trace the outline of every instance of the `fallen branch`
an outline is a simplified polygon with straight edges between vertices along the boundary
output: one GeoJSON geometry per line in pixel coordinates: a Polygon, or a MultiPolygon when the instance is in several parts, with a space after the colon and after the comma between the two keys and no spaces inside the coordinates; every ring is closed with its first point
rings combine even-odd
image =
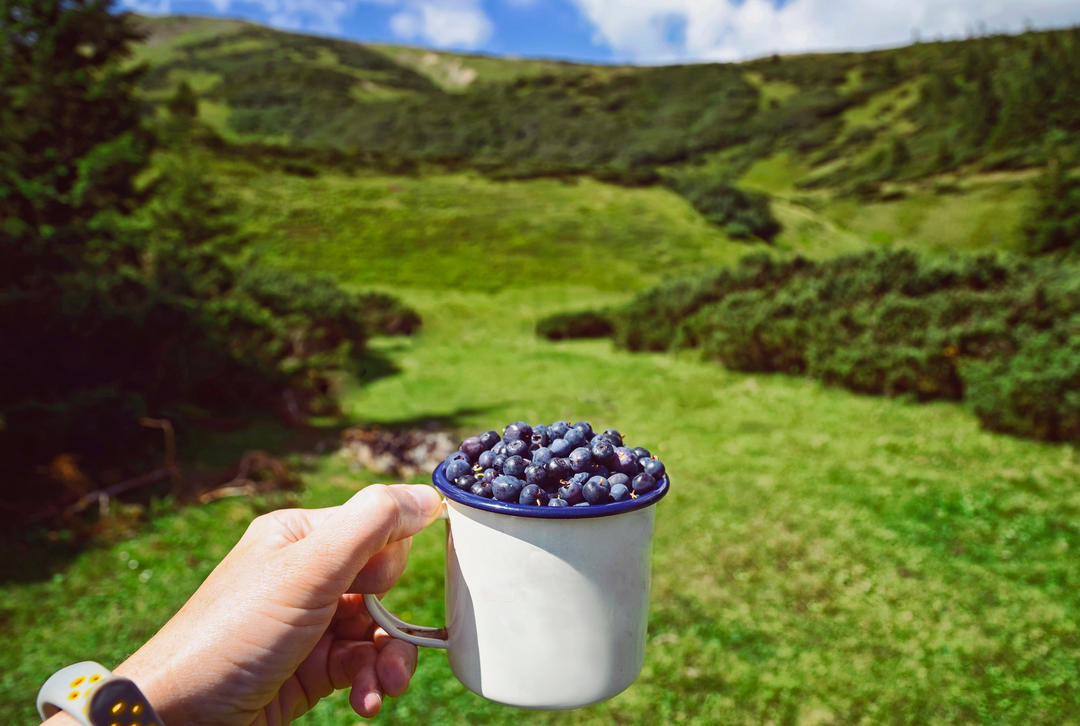
{"type": "MultiPolygon", "coordinates": [[[[152,484],[172,476],[174,470],[170,467],[164,467],[118,483],[109,487],[92,491],[84,495],[60,512],[63,516],[70,516],[78,513],[95,503],[101,506],[106,506],[109,500],[126,492],[152,484]]],[[[56,509],[49,509],[33,515],[29,520],[28,524],[36,524],[57,515],[56,509]]]]}

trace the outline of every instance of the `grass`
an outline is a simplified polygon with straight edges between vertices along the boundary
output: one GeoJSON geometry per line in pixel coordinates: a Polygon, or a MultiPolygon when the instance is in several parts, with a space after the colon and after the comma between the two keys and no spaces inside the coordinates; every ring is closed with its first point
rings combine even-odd
{"type": "MultiPolygon", "coordinates": [[[[346,392],[347,419],[387,423],[435,417],[470,432],[517,419],[585,418],[603,426],[616,426],[666,459],[674,487],[658,511],[649,643],[644,673],[627,692],[604,704],[566,714],[523,712],[487,703],[456,684],[441,652],[425,651],[411,692],[389,703],[378,723],[625,723],[1067,723],[1080,705],[1073,683],[1080,650],[1080,572],[1075,559],[1079,458],[1075,451],[988,434],[960,407],[860,397],[795,378],[742,376],[690,357],[618,353],[602,342],[546,343],[530,334],[536,315],[567,307],[585,294],[610,303],[616,294],[555,285],[489,293],[406,290],[403,296],[424,315],[425,330],[414,340],[380,339],[373,346],[396,364],[400,372],[346,392]]],[[[29,715],[33,689],[56,665],[87,656],[114,663],[149,634],[184,599],[266,502],[227,501],[159,516],[134,539],[84,552],[50,579],[2,586],[3,633],[19,645],[0,656],[0,702],[6,712],[29,715]]],[[[434,529],[417,537],[409,570],[387,601],[413,622],[441,622],[442,536],[434,529]]],[[[309,456],[304,505],[321,506],[340,501],[373,477],[353,472],[333,455],[309,456]]],[[[301,723],[351,724],[356,722],[341,696],[329,700],[301,723]]]]}
{"type": "Polygon", "coordinates": [[[249,218],[245,227],[268,257],[289,266],[311,271],[329,271],[351,284],[429,287],[451,290],[486,290],[549,284],[555,281],[612,290],[634,289],[672,274],[684,274],[704,266],[729,263],[753,249],[748,244],[731,241],[697,214],[685,200],[665,188],[626,189],[584,178],[567,182],[547,179],[519,182],[494,182],[471,173],[422,177],[325,174],[314,180],[268,175],[243,165],[222,171],[230,186],[238,188],[249,218]]]}
{"type": "Polygon", "coordinates": [[[551,74],[558,75],[594,69],[593,67],[560,61],[537,59],[515,58],[511,59],[473,54],[460,54],[413,47],[369,43],[368,47],[385,55],[397,63],[411,68],[428,77],[446,91],[461,91],[475,83],[502,82],[551,74]]]}
{"type": "MultiPolygon", "coordinates": [[[[270,263],[334,274],[351,286],[389,289],[422,312],[425,327],[414,339],[376,338],[370,348],[393,366],[394,374],[345,385],[342,423],[437,421],[463,435],[516,420],[584,419],[621,430],[666,460],[674,488],[658,509],[649,640],[644,671],[630,690],[606,703],[568,713],[524,712],[488,703],[455,682],[442,652],[424,651],[410,693],[389,702],[375,723],[790,724],[1076,724],[1080,695],[1074,686],[1080,658],[1080,567],[1074,551],[1080,542],[1080,454],[1075,450],[989,434],[961,406],[861,397],[795,377],[739,375],[691,355],[629,354],[598,340],[551,344],[532,335],[535,320],[552,312],[613,304],[664,276],[735,258],[747,250],[704,223],[682,199],[662,189],[627,190],[588,180],[497,183],[467,174],[413,177],[324,174],[310,180],[223,162],[214,171],[240,198],[242,223],[270,263]]],[[[255,516],[284,499],[225,500],[178,511],[159,501],[142,522],[131,509],[90,548],[70,548],[63,532],[5,546],[5,576],[0,582],[0,634],[11,644],[0,653],[0,710],[18,723],[32,723],[35,689],[58,666],[88,657],[115,665],[179,607],[255,516]]],[[[882,228],[930,248],[948,218],[985,219],[1008,205],[998,184],[974,186],[934,207],[930,197],[910,197],[891,207],[830,200],[778,209],[788,223],[801,213],[807,226],[784,244],[807,253],[860,239],[841,230],[882,228]]],[[[304,506],[330,506],[376,478],[335,456],[298,444],[289,432],[266,423],[245,431],[185,440],[186,453],[211,467],[225,464],[250,447],[286,452],[305,473],[304,506]]],[[[411,622],[441,623],[443,535],[438,526],[417,536],[408,571],[386,602],[411,622]]],[[[342,693],[302,720],[306,724],[356,724],[342,693]]],[[[780,192],[784,173],[759,165],[749,175],[780,192]]]]}
{"type": "Polygon", "coordinates": [[[885,245],[898,244],[938,253],[986,249],[1018,250],[1022,239],[1021,223],[1026,209],[1033,201],[1034,193],[1030,183],[1010,183],[975,185],[949,193],[940,193],[924,185],[904,186],[905,196],[898,201],[869,203],[854,199],[832,199],[821,212],[829,219],[872,243],[885,245]]]}

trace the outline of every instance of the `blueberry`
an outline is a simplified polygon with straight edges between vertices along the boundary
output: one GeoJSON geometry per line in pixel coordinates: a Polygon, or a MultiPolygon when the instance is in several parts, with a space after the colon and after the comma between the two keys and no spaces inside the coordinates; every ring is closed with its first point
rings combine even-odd
{"type": "Polygon", "coordinates": [[[586,420],[572,425],[563,419],[548,425],[540,424],[533,426],[523,421],[516,421],[505,427],[502,437],[495,429],[462,440],[458,450],[447,457],[443,465],[445,476],[454,486],[478,496],[528,506],[601,506],[610,502],[625,501],[655,489],[666,474],[665,466],[644,447],[630,448],[624,445],[623,435],[613,427],[598,433],[586,420]]]}
{"type": "Polygon", "coordinates": [[[555,457],[545,465],[548,476],[548,481],[553,483],[565,480],[572,475],[573,471],[568,458],[559,457],[555,457]]]}
{"type": "Polygon", "coordinates": [[[572,427],[582,433],[586,440],[590,440],[593,436],[593,431],[591,425],[588,423],[583,421],[579,421],[572,427]]]}
{"type": "Polygon", "coordinates": [[[582,472],[590,469],[593,462],[593,458],[591,453],[586,447],[578,447],[572,451],[568,457],[572,468],[576,472],[582,472]]]}
{"type": "Polygon", "coordinates": [[[549,449],[554,456],[559,457],[565,457],[575,448],[565,439],[559,438],[552,441],[549,446],[549,449]]]}
{"type": "Polygon", "coordinates": [[[448,480],[453,482],[460,477],[472,473],[472,468],[469,462],[463,458],[447,459],[447,464],[444,472],[448,480]]]}
{"type": "Polygon", "coordinates": [[[558,420],[548,426],[549,433],[553,438],[562,437],[569,430],[570,426],[568,422],[564,420],[558,420]]]}
{"type": "Polygon", "coordinates": [[[633,491],[637,494],[643,494],[655,488],[657,483],[655,479],[650,475],[646,473],[642,473],[635,476],[632,480],[631,484],[633,491]]]}
{"type": "Polygon", "coordinates": [[[575,481],[571,481],[558,489],[558,497],[562,498],[572,505],[583,501],[582,488],[581,484],[575,481]]]}
{"type": "Polygon", "coordinates": [[[492,429],[479,435],[479,439],[484,446],[485,450],[489,450],[499,443],[501,439],[498,433],[492,429]]]}
{"type": "Polygon", "coordinates": [[[478,436],[471,436],[464,440],[459,447],[459,450],[467,456],[470,462],[476,462],[480,454],[486,450],[478,436]]]}
{"type": "Polygon", "coordinates": [[[491,485],[489,484],[485,486],[483,483],[476,483],[471,488],[472,494],[488,499],[493,498],[493,493],[491,485]]]}
{"type": "Polygon", "coordinates": [[[502,468],[503,474],[517,478],[521,478],[524,475],[527,464],[526,460],[520,456],[515,455],[507,458],[502,468]]]}
{"type": "Polygon", "coordinates": [[[590,444],[590,451],[594,460],[599,464],[606,465],[614,465],[616,461],[615,453],[615,449],[607,439],[596,437],[590,444]]]}
{"type": "Polygon", "coordinates": [[[522,488],[518,501],[521,504],[542,506],[546,505],[549,498],[548,494],[538,486],[534,484],[529,484],[522,488]]]}
{"type": "Polygon", "coordinates": [[[665,468],[662,462],[657,459],[648,459],[639,461],[644,473],[648,474],[658,480],[664,476],[665,472],[665,468]]]}
{"type": "Polygon", "coordinates": [[[546,447],[540,447],[532,452],[532,463],[543,466],[554,457],[553,451],[546,447]]]}
{"type": "Polygon", "coordinates": [[[610,486],[605,478],[598,476],[592,476],[586,483],[582,489],[582,496],[591,504],[602,504],[607,502],[610,490],[610,486]]]}
{"type": "Polygon", "coordinates": [[[632,450],[626,447],[617,447],[615,450],[615,465],[614,467],[616,471],[631,477],[637,474],[639,470],[637,457],[634,455],[632,450]]]}
{"type": "Polygon", "coordinates": [[[524,440],[518,439],[507,442],[506,451],[507,456],[523,456],[529,452],[529,443],[524,440]]]}
{"type": "Polygon", "coordinates": [[[569,429],[563,437],[563,438],[572,448],[576,448],[585,444],[586,440],[582,432],[576,429],[569,429]]]}
{"type": "Polygon", "coordinates": [[[493,495],[496,500],[507,502],[517,502],[524,485],[522,481],[512,476],[502,475],[496,478],[492,486],[493,495]]]}
{"type": "Polygon", "coordinates": [[[527,443],[531,436],[532,430],[530,425],[522,421],[518,421],[510,424],[504,429],[503,441],[510,442],[516,440],[525,440],[527,443]]]}
{"type": "Polygon", "coordinates": [[[543,487],[547,479],[547,471],[544,466],[533,463],[525,467],[524,474],[525,480],[527,484],[543,487]]]}

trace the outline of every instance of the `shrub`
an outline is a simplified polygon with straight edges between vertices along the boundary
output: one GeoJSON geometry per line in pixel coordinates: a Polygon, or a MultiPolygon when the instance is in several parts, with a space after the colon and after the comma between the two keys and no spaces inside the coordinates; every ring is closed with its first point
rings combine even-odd
{"type": "Polygon", "coordinates": [[[355,300],[356,312],[366,329],[372,334],[391,335],[411,335],[421,328],[422,321],[418,313],[393,296],[383,293],[368,292],[357,295],[355,300]]]}
{"type": "Polygon", "coordinates": [[[721,227],[734,239],[751,239],[756,237],[769,243],[783,228],[772,214],[769,204],[768,195],[742,190],[719,179],[703,175],[689,175],[669,180],[669,185],[678,193],[683,196],[711,223],[721,227]]]}
{"type": "Polygon", "coordinates": [[[1076,315],[1056,330],[1025,335],[1019,349],[1011,357],[968,363],[963,372],[968,385],[968,395],[975,413],[983,425],[993,430],[1034,438],[1080,444],[1080,315],[1076,315]]]}
{"type": "Polygon", "coordinates": [[[585,310],[587,311],[554,314],[542,319],[536,323],[536,333],[541,336],[550,340],[555,340],[608,337],[613,333],[613,326],[607,312],[585,310]]]}
{"type": "Polygon", "coordinates": [[[842,256],[818,263],[798,258],[783,261],[764,254],[747,256],[736,266],[688,279],[673,281],[641,293],[625,307],[610,314],[615,343],[632,350],[698,349],[708,358],[738,371],[800,373],[865,394],[912,397],[918,400],[970,398],[978,416],[989,428],[1053,440],[1080,441],[1080,276],[1073,265],[985,255],[928,262],[908,250],[842,256]]]}
{"type": "Polygon", "coordinates": [[[1080,178],[1068,178],[1060,164],[1053,162],[1037,187],[1038,199],[1028,212],[1023,227],[1024,238],[1023,247],[1026,252],[1034,255],[1069,249],[1080,249],[1080,178]]]}

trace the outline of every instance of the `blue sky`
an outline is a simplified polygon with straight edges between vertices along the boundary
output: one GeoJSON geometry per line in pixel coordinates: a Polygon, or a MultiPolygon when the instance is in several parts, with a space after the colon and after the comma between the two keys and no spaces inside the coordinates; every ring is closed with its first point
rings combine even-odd
{"type": "Polygon", "coordinates": [[[363,42],[386,42],[501,55],[531,56],[601,62],[661,63],[743,59],[775,53],[869,48],[906,44],[917,36],[926,39],[963,37],[979,30],[1015,32],[1027,27],[1046,28],[1080,24],[1080,3],[1075,0],[848,0],[120,0],[119,6],[155,14],[196,14],[245,18],[284,29],[342,37],[363,42]]]}

